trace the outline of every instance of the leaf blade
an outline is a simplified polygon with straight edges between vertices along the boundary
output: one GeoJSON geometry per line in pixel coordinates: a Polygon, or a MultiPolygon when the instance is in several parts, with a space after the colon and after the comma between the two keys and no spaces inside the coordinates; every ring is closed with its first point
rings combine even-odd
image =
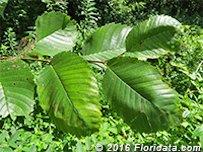
{"type": "Polygon", "coordinates": [[[137,57],[138,58],[144,59],[151,58],[157,58],[161,55],[165,54],[171,50],[173,49],[170,45],[170,43],[175,34],[178,31],[181,24],[175,19],[169,16],[163,15],[158,15],[152,17],[145,21],[137,24],[131,31],[126,39],[126,44],[127,52],[133,56],[133,55],[137,57]]]}
{"type": "Polygon", "coordinates": [[[104,77],[103,86],[103,90],[106,97],[111,103],[114,110],[120,114],[123,119],[133,128],[139,131],[144,132],[151,132],[166,128],[176,119],[178,98],[175,92],[162,82],[159,74],[154,68],[147,64],[143,62],[127,57],[122,58],[114,59],[109,62],[107,70],[104,77]]]}
{"type": "Polygon", "coordinates": [[[84,56],[85,59],[98,60],[108,60],[112,58],[116,57],[120,55],[126,51],[125,46],[125,40],[127,36],[131,29],[131,27],[124,25],[112,23],[110,24],[108,24],[98,29],[86,42],[83,48],[83,52],[84,56]]]}
{"type": "Polygon", "coordinates": [[[30,54],[45,56],[44,55],[53,57],[55,55],[61,52],[67,51],[71,51],[72,49],[75,45],[78,34],[75,22],[71,21],[70,22],[70,17],[65,15],[65,14],[57,12],[51,12],[49,13],[45,13],[37,19],[36,23],[36,27],[37,39],[35,50],[30,54]]]}
{"type": "Polygon", "coordinates": [[[13,63],[10,62],[6,62],[0,63],[0,113],[3,117],[7,117],[10,113],[11,116],[28,116],[30,112],[34,111],[33,110],[34,102],[34,87],[33,76],[29,68],[26,64],[21,61],[17,61],[13,63]]]}
{"type": "Polygon", "coordinates": [[[101,115],[99,102],[98,95],[98,90],[96,82],[91,70],[88,65],[83,59],[72,53],[66,52],[68,53],[61,53],[53,58],[51,62],[51,66],[47,67],[40,75],[37,80],[38,86],[38,92],[41,106],[50,116],[59,129],[64,131],[74,133],[78,135],[87,133],[87,130],[95,130],[99,128],[99,124],[101,115]]]}
{"type": "Polygon", "coordinates": [[[69,17],[62,13],[58,12],[56,12],[52,11],[52,12],[45,13],[38,17],[36,21],[36,31],[37,39],[38,41],[55,32],[56,31],[57,31],[64,28],[69,21],[70,21],[70,17],[69,17]]]}

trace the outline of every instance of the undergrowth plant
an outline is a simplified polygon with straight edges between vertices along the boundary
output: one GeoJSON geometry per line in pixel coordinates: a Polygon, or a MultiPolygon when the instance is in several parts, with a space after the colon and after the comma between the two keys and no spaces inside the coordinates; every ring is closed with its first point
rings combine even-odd
{"type": "Polygon", "coordinates": [[[28,0],[1,0],[0,5],[0,14],[1,12],[0,21],[1,24],[0,29],[0,42],[2,42],[4,34],[4,31],[6,31],[8,27],[12,28],[15,33],[16,33],[17,37],[17,39],[19,39],[25,36],[27,34],[24,32],[28,30],[30,26],[33,26],[38,15],[39,16],[40,15],[45,11],[46,5],[39,0],[32,1],[28,0]],[[1,8],[3,7],[4,9],[1,8]]]}
{"type": "Polygon", "coordinates": [[[36,33],[37,37],[36,41],[35,48],[31,53],[14,57],[1,57],[0,70],[0,115],[4,118],[10,115],[13,120],[18,116],[23,116],[28,117],[33,110],[35,104],[34,100],[35,88],[37,92],[37,97],[42,108],[49,116],[58,129],[80,136],[89,134],[99,129],[102,119],[102,115],[100,103],[100,94],[98,84],[95,74],[92,67],[105,71],[102,80],[102,93],[110,104],[113,110],[133,129],[139,132],[155,132],[159,130],[163,130],[174,125],[179,122],[180,112],[178,105],[180,100],[178,93],[163,82],[161,76],[156,68],[145,61],[148,59],[155,59],[172,51],[171,42],[174,36],[180,29],[181,24],[175,19],[169,16],[154,16],[132,27],[120,24],[111,23],[104,26],[95,31],[85,43],[79,55],[72,52],[76,42],[78,34],[75,21],[70,20],[70,16],[57,12],[48,12],[37,18],[36,25],[36,33]],[[32,72],[26,62],[37,61],[46,63],[46,65],[39,74],[33,76],[32,72]]]}
{"type": "Polygon", "coordinates": [[[17,47],[18,44],[16,38],[16,34],[10,26],[9,29],[8,27],[4,34],[4,39],[2,45],[1,43],[0,51],[0,55],[3,56],[14,56],[18,54],[17,47]]]}
{"type": "Polygon", "coordinates": [[[47,10],[48,12],[53,11],[57,11],[67,14],[68,12],[68,0],[43,0],[41,1],[47,4],[47,10]]]}
{"type": "Polygon", "coordinates": [[[75,49],[76,51],[81,50],[81,49],[84,44],[84,43],[89,36],[90,38],[90,36],[98,26],[98,22],[100,18],[99,16],[98,9],[97,10],[95,0],[81,0],[80,3],[77,14],[78,14],[79,18],[81,18],[79,23],[78,26],[78,30],[80,31],[80,35],[78,37],[77,44],[75,49]]]}
{"type": "Polygon", "coordinates": [[[115,0],[104,1],[96,0],[97,2],[97,7],[99,11],[100,17],[101,15],[100,24],[113,22],[124,23],[122,24],[133,25],[135,24],[139,21],[137,20],[142,20],[147,17],[147,13],[146,15],[143,11],[146,7],[147,8],[146,2],[140,1],[122,0],[119,1],[115,0]]]}

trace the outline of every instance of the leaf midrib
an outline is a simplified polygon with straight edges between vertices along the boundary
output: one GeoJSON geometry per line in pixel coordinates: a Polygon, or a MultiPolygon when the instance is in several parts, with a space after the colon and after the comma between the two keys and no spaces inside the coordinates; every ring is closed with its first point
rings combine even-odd
{"type": "Polygon", "coordinates": [[[84,54],[84,56],[92,55],[96,55],[105,53],[108,52],[106,53],[110,52],[108,53],[113,52],[115,52],[113,51],[118,52],[120,51],[118,50],[123,50],[124,52],[125,48],[126,47],[120,47],[120,48],[106,49],[103,50],[98,52],[88,54],[84,54]]]}
{"type": "MultiPolygon", "coordinates": [[[[147,101],[151,104],[155,106],[156,108],[156,106],[147,99],[145,99],[142,95],[137,92],[128,84],[119,77],[114,71],[109,68],[111,67],[108,67],[108,70],[120,80],[125,84],[126,84],[127,87],[131,89],[131,90],[137,94],[142,98],[147,101]]],[[[150,121],[147,121],[151,129],[152,129],[152,125],[151,125],[150,121]]],[[[149,120],[148,116],[144,113],[146,112],[143,112],[147,119],[148,120],[149,120]]]]}
{"type": "Polygon", "coordinates": [[[147,101],[157,110],[157,109],[162,112],[165,113],[165,111],[164,111],[155,104],[151,102],[138,92],[135,90],[127,83],[118,76],[120,75],[117,75],[114,71],[110,69],[110,67],[107,68],[110,70],[111,74],[112,73],[125,84],[132,90],[134,91],[132,92],[138,93],[136,94],[140,95],[140,97],[147,101]]]}
{"type": "Polygon", "coordinates": [[[53,65],[51,66],[50,66],[55,75],[58,79],[58,81],[59,81],[61,86],[62,86],[64,93],[68,100],[74,111],[78,117],[83,123],[84,124],[86,125],[85,121],[83,120],[78,111],[75,107],[71,100],[70,95],[69,97],[68,92],[65,87],[63,83],[62,82],[61,78],[60,77],[56,71],[53,65]]]}
{"type": "MultiPolygon", "coordinates": [[[[136,51],[129,51],[132,52],[136,52],[139,51],[143,52],[147,51],[142,49],[145,48],[146,43],[145,45],[146,41],[147,41],[151,39],[153,39],[153,37],[157,37],[159,34],[161,36],[162,35],[166,32],[171,32],[171,29],[167,29],[169,30],[165,30],[155,34],[151,35],[149,35],[149,30],[148,32],[143,34],[145,38],[142,40],[144,42],[140,45],[139,43],[138,46],[138,47],[136,51]]],[[[140,42],[141,41],[137,42],[140,43],[140,42]]],[[[157,28],[159,28],[158,26],[157,28]]],[[[152,30],[151,28],[150,30],[152,30]]],[[[166,49],[165,47],[164,49],[166,49]]]]}
{"type": "Polygon", "coordinates": [[[99,57],[96,57],[104,54],[111,53],[111,55],[109,55],[110,57],[106,59],[110,59],[114,57],[111,56],[116,56],[114,55],[119,53],[119,55],[118,56],[126,52],[126,48],[124,47],[120,48],[117,48],[113,49],[105,50],[101,52],[98,52],[90,54],[84,54],[83,58],[84,57],[86,59],[91,58],[95,58],[95,59],[99,57]]]}

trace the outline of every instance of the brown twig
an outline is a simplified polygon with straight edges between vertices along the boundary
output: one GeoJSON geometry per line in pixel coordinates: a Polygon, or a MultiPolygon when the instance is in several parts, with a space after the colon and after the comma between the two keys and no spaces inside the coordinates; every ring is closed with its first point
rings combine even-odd
{"type": "Polygon", "coordinates": [[[0,60],[4,60],[9,58],[8,57],[2,56],[1,58],[0,56],[0,60]]]}
{"type": "Polygon", "coordinates": [[[20,56],[2,56],[1,58],[0,56],[0,60],[4,60],[11,59],[16,60],[14,59],[28,60],[35,61],[46,62],[50,62],[50,60],[47,60],[35,58],[28,58],[20,56]]]}
{"type": "MultiPolygon", "coordinates": [[[[35,58],[30,58],[19,56],[12,56],[14,57],[8,56],[2,56],[1,58],[0,56],[0,60],[14,59],[29,60],[33,61],[48,62],[49,64],[50,60],[41,59],[35,58]]],[[[87,60],[88,62],[93,63],[104,63],[102,64],[106,63],[106,61],[100,60],[87,60]]]]}
{"type": "Polygon", "coordinates": [[[26,60],[37,61],[44,62],[48,62],[49,64],[50,60],[41,59],[35,58],[26,58],[24,57],[19,59],[26,60]]]}
{"type": "Polygon", "coordinates": [[[108,61],[102,60],[86,60],[91,63],[91,62],[96,63],[103,63],[103,64],[107,62],[108,61]]]}

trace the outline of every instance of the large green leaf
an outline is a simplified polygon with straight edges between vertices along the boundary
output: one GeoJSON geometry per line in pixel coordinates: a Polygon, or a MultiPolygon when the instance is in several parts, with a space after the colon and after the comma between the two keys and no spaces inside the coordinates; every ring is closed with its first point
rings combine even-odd
{"type": "Polygon", "coordinates": [[[3,14],[8,2],[8,0],[0,0],[0,16],[3,16],[3,14]]]}
{"type": "Polygon", "coordinates": [[[180,24],[177,20],[169,16],[161,15],[159,16],[154,16],[147,20],[143,22],[139,23],[133,28],[129,34],[126,39],[126,46],[127,52],[132,52],[128,54],[144,59],[149,58],[156,58],[160,56],[161,55],[165,54],[169,51],[172,50],[170,43],[176,32],[179,30],[180,24]]]}
{"type": "Polygon", "coordinates": [[[125,44],[125,40],[127,36],[131,29],[131,27],[127,27],[129,26],[119,24],[111,23],[112,24],[108,24],[98,29],[88,40],[85,44],[82,52],[85,56],[84,57],[85,59],[94,60],[108,60],[118,56],[126,51],[125,44]]]}
{"type": "Polygon", "coordinates": [[[87,62],[80,57],[70,52],[64,52],[55,56],[51,61],[51,65],[46,67],[41,73],[37,79],[39,100],[42,107],[49,115],[58,128],[64,131],[74,133],[79,135],[86,134],[90,131],[98,129],[100,125],[101,115],[99,103],[98,90],[96,79],[94,78],[93,73],[87,62]]]}
{"type": "Polygon", "coordinates": [[[38,17],[36,21],[36,29],[37,39],[38,41],[55,32],[61,29],[64,29],[69,21],[70,21],[70,17],[62,13],[58,12],[48,12],[50,13],[45,13],[38,17]]]}
{"type": "Polygon", "coordinates": [[[0,65],[0,114],[3,118],[9,115],[14,116],[26,116],[31,112],[33,111],[34,99],[33,101],[34,95],[34,87],[33,76],[30,71],[29,67],[24,63],[21,61],[18,61],[14,62],[1,62],[0,65]]]}
{"type": "Polygon", "coordinates": [[[117,111],[130,126],[138,131],[145,132],[151,132],[164,129],[176,123],[178,118],[177,117],[178,112],[177,107],[178,98],[176,92],[168,87],[166,84],[161,81],[161,77],[155,68],[148,64],[129,57],[121,57],[123,58],[112,59],[108,64],[106,73],[104,77],[103,88],[104,93],[106,97],[111,103],[115,111],[117,111]]]}
{"type": "Polygon", "coordinates": [[[37,41],[35,50],[31,53],[34,54],[50,56],[53,56],[61,52],[66,51],[70,51],[75,45],[76,40],[78,32],[77,31],[75,22],[69,20],[71,18],[62,13],[56,12],[51,12],[49,13],[45,13],[37,19],[36,24],[37,41]]]}

